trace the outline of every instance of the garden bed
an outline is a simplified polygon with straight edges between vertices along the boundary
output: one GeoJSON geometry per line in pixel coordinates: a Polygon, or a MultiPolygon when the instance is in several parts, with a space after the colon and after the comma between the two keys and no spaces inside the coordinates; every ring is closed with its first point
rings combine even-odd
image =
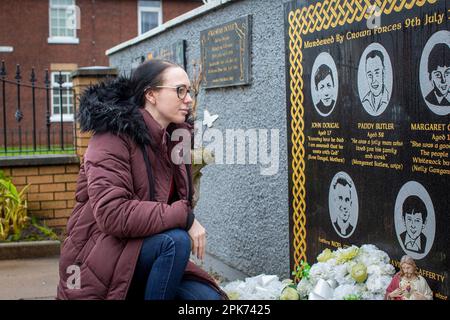
{"type": "Polygon", "coordinates": [[[10,235],[6,240],[0,242],[0,260],[11,259],[20,259],[35,258],[55,256],[59,255],[60,251],[60,242],[58,236],[49,228],[40,224],[35,217],[32,217],[21,231],[19,234],[10,235]]]}
{"type": "Polygon", "coordinates": [[[0,260],[23,259],[40,258],[56,256],[60,255],[60,241],[56,240],[43,240],[39,241],[34,241],[12,242],[0,242],[0,260]]]}

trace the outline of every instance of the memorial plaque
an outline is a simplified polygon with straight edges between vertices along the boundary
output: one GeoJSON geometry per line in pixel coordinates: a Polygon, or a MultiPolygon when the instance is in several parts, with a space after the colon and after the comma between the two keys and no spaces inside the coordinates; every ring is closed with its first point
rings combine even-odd
{"type": "Polygon", "coordinates": [[[185,48],[186,44],[186,40],[180,40],[167,47],[161,47],[155,50],[154,50],[147,54],[147,60],[156,59],[161,59],[170,61],[175,63],[185,68],[186,68],[185,48]]]}
{"type": "Polygon", "coordinates": [[[201,32],[201,53],[205,88],[212,88],[233,86],[250,84],[250,47],[251,25],[251,16],[246,16],[221,25],[205,30],[201,32]]]}
{"type": "Polygon", "coordinates": [[[414,259],[434,293],[434,298],[447,300],[450,293],[449,281],[450,259],[449,241],[450,209],[450,41],[448,1],[378,1],[379,8],[373,7],[367,2],[336,0],[308,4],[304,1],[295,1],[285,5],[286,68],[289,160],[291,264],[292,271],[304,258],[313,264],[318,254],[325,248],[334,249],[353,245],[373,244],[388,253],[394,266],[398,268],[400,258],[407,253],[414,259]]]}

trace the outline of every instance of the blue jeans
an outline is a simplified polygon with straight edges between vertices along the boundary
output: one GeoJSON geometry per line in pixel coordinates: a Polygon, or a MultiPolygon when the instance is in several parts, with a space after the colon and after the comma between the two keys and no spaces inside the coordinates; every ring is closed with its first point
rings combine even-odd
{"type": "Polygon", "coordinates": [[[188,233],[181,229],[173,229],[151,236],[144,240],[127,297],[129,299],[162,300],[172,300],[176,299],[187,300],[215,300],[222,298],[215,289],[208,285],[199,281],[183,279],[184,271],[189,260],[191,245],[190,239],[188,233]]]}

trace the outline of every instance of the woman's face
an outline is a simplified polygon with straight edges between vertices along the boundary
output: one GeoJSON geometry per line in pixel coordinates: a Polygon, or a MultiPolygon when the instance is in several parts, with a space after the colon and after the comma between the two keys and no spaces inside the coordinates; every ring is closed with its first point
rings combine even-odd
{"type": "MultiPolygon", "coordinates": [[[[182,123],[184,122],[189,111],[190,105],[192,103],[192,99],[189,93],[182,99],[179,98],[177,94],[177,89],[173,88],[158,88],[152,92],[154,100],[152,102],[152,110],[154,110],[156,114],[151,113],[156,117],[156,119],[163,127],[167,127],[171,123],[182,123]]],[[[184,70],[178,67],[170,67],[163,72],[161,86],[174,87],[178,87],[183,85],[190,90],[190,82],[188,76],[184,70]]]]}

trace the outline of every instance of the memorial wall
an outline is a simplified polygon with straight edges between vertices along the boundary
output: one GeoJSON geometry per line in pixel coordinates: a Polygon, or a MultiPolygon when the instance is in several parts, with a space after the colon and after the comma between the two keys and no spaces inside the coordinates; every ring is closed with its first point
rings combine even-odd
{"type": "Polygon", "coordinates": [[[315,262],[315,257],[325,248],[333,249],[353,245],[374,244],[389,254],[392,265],[397,266],[402,255],[407,254],[413,257],[437,298],[446,299],[450,292],[448,274],[450,268],[449,253],[450,198],[449,193],[450,169],[450,38],[448,15],[448,1],[380,1],[381,7],[371,6],[365,1],[320,1],[310,5],[303,1],[294,1],[285,5],[285,19],[290,201],[291,270],[303,260],[315,262]]]}

